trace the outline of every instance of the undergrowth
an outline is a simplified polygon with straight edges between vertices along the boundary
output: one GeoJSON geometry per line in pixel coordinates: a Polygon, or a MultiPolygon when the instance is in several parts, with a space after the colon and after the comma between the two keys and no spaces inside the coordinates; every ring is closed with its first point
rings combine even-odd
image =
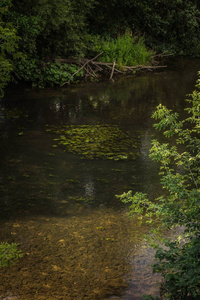
{"type": "Polygon", "coordinates": [[[96,47],[96,51],[99,52],[104,51],[103,55],[100,56],[99,60],[103,62],[110,63],[116,60],[116,64],[123,69],[123,66],[133,66],[142,65],[150,63],[153,55],[153,51],[148,50],[145,45],[143,36],[139,38],[137,37],[132,37],[129,31],[126,31],[124,35],[117,38],[118,39],[104,38],[100,39],[96,47]]]}
{"type": "Polygon", "coordinates": [[[31,82],[33,87],[38,87],[42,88],[48,86],[61,86],[69,81],[74,82],[78,80],[79,78],[83,76],[83,72],[77,73],[75,77],[71,76],[78,70],[78,66],[71,64],[62,64],[59,62],[51,62],[45,63],[41,61],[34,59],[26,59],[15,64],[15,77],[17,81],[31,82]]]}

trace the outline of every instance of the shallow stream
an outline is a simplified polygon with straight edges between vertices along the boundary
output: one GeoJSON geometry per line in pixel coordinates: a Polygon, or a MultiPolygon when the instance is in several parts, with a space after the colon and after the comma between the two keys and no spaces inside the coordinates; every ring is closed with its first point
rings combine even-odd
{"type": "Polygon", "coordinates": [[[5,99],[0,104],[0,159],[1,163],[0,174],[0,241],[17,242],[24,255],[17,265],[0,269],[0,299],[15,300],[43,299],[52,300],[60,299],[67,300],[83,299],[90,300],[138,300],[142,299],[142,294],[157,293],[160,280],[159,276],[152,275],[151,265],[154,251],[144,242],[143,234],[151,230],[146,226],[139,226],[139,221],[127,218],[127,207],[114,196],[129,190],[146,192],[151,197],[156,197],[160,191],[159,179],[157,175],[158,166],[148,158],[152,137],[158,134],[153,130],[151,116],[159,102],[183,114],[186,94],[191,93],[197,79],[197,72],[200,68],[200,60],[180,58],[162,72],[142,74],[137,77],[122,78],[113,82],[86,83],[60,90],[55,89],[35,90],[10,88],[5,99]],[[83,136],[72,134],[74,128],[83,136]]]}

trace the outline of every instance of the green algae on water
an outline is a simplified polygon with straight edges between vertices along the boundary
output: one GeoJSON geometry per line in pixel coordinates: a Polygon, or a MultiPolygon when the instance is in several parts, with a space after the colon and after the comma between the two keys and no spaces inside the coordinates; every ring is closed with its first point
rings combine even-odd
{"type": "Polygon", "coordinates": [[[50,132],[58,135],[59,136],[53,140],[59,145],[63,147],[65,151],[75,154],[81,155],[81,158],[86,159],[105,159],[118,161],[119,160],[130,160],[135,159],[138,154],[136,152],[135,145],[127,133],[125,133],[116,125],[66,125],[64,126],[48,126],[47,132],[50,132]]]}

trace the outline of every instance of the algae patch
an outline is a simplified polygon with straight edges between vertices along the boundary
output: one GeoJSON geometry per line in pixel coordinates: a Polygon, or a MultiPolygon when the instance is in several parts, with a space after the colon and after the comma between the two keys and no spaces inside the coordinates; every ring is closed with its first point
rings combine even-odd
{"type": "Polygon", "coordinates": [[[121,160],[135,159],[137,155],[137,147],[130,138],[128,134],[119,129],[118,125],[76,125],[54,126],[50,126],[46,125],[49,127],[45,131],[58,135],[58,138],[55,138],[56,145],[51,146],[54,147],[61,146],[68,152],[80,155],[84,159],[98,159],[121,160]]]}

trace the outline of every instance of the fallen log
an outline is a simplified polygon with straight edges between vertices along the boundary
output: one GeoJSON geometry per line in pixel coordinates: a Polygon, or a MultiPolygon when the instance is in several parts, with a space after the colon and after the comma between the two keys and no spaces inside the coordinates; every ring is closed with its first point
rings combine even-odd
{"type": "MultiPolygon", "coordinates": [[[[157,65],[148,65],[126,66],[121,66],[121,65],[117,63],[116,58],[114,59],[113,63],[108,63],[95,60],[104,53],[102,52],[91,59],[82,58],[81,60],[71,59],[58,59],[54,60],[57,61],[63,64],[67,63],[68,64],[74,64],[78,66],[79,66],[78,70],[71,75],[72,78],[82,70],[84,71],[84,77],[86,78],[90,77],[91,78],[97,78],[103,73],[107,73],[111,71],[109,79],[113,81],[114,72],[115,73],[128,74],[136,70],[147,70],[152,71],[152,70],[165,68],[168,66],[164,65],[161,66],[157,65]]],[[[65,82],[60,86],[63,86],[70,83],[72,79],[65,82]]]]}

